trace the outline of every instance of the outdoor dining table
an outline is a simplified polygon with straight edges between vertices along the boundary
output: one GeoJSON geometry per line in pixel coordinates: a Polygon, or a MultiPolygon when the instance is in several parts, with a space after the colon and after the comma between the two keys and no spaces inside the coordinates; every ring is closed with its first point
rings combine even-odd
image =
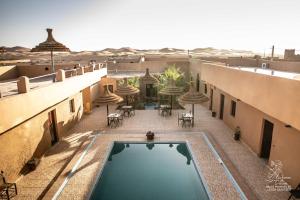
{"type": "MultiPolygon", "coordinates": [[[[126,112],[128,117],[129,117],[131,112],[133,111],[133,106],[125,105],[127,106],[123,106],[122,105],[121,110],[123,110],[124,114],[124,116],[126,112]]],[[[134,115],[134,112],[133,113],[134,115]]]]}
{"type": "Polygon", "coordinates": [[[166,105],[162,104],[161,106],[160,104],[159,110],[161,115],[167,114],[171,114],[170,113],[171,106],[170,105],[166,105]]]}
{"type": "MultiPolygon", "coordinates": [[[[108,120],[108,126],[111,125],[111,122],[118,123],[119,119],[121,115],[122,114],[116,113],[111,113],[107,116],[108,120]]],[[[114,124],[117,125],[119,124],[114,124]]]]}
{"type": "Polygon", "coordinates": [[[194,127],[193,120],[194,117],[192,113],[188,112],[189,113],[182,113],[183,123],[184,126],[186,122],[190,122],[193,128],[193,125],[194,127]]]}

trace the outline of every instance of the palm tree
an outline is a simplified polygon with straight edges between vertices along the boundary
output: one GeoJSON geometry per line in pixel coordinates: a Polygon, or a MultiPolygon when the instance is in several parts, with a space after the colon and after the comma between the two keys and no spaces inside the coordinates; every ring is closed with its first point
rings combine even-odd
{"type": "MultiPolygon", "coordinates": [[[[170,81],[174,81],[176,86],[180,87],[185,88],[186,84],[186,82],[184,76],[184,72],[180,71],[182,70],[174,64],[170,66],[160,75],[159,79],[160,83],[158,87],[159,87],[159,90],[166,87],[169,83],[170,81]]],[[[171,97],[171,102],[174,102],[172,98],[174,97],[172,95],[171,97]]],[[[166,100],[165,98],[164,100],[166,100]]],[[[172,105],[171,106],[172,108],[172,105]]]]}
{"type": "Polygon", "coordinates": [[[170,66],[160,75],[159,79],[160,81],[159,89],[164,88],[166,85],[167,87],[168,81],[174,80],[176,85],[176,86],[183,87],[185,86],[184,74],[185,73],[181,71],[179,67],[175,67],[177,66],[174,64],[170,66]]]}

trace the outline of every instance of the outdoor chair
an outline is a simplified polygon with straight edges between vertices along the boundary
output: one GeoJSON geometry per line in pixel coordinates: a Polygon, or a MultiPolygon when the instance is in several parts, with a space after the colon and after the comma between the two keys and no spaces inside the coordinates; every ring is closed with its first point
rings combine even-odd
{"type": "Polygon", "coordinates": [[[112,118],[110,121],[110,128],[115,128],[119,126],[119,122],[118,118],[112,118]]]}
{"type": "Polygon", "coordinates": [[[187,119],[183,118],[182,127],[186,127],[184,128],[188,127],[186,126],[191,127],[192,125],[192,119],[187,119]]]}
{"type": "Polygon", "coordinates": [[[131,116],[135,116],[135,109],[133,107],[130,111],[129,115],[131,116]]]}
{"type": "Polygon", "coordinates": [[[12,194],[17,195],[17,188],[16,183],[7,183],[5,178],[4,175],[3,171],[1,171],[0,176],[0,197],[2,198],[6,197],[5,198],[9,200],[10,199],[10,195],[12,194]]]}
{"type": "Polygon", "coordinates": [[[300,197],[300,182],[296,188],[291,190],[290,192],[291,194],[288,199],[289,200],[292,198],[295,199],[299,199],[300,197]]]}
{"type": "Polygon", "coordinates": [[[121,113],[120,116],[118,118],[118,124],[121,124],[122,126],[124,117],[121,113]]]}
{"type": "Polygon", "coordinates": [[[183,123],[183,119],[184,120],[181,114],[181,118],[178,112],[178,127],[180,123],[183,123]]]}

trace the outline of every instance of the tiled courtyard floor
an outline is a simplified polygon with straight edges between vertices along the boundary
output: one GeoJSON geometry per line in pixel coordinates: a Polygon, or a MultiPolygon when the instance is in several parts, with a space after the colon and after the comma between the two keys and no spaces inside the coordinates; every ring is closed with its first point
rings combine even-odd
{"type": "MultiPolygon", "coordinates": [[[[191,128],[183,128],[177,125],[177,114],[184,111],[173,111],[172,117],[161,117],[156,110],[140,111],[136,111],[136,116],[129,118],[125,118],[123,125],[114,129],[106,128],[106,107],[95,108],[91,114],[87,115],[72,129],[67,137],[47,152],[37,170],[20,179],[18,182],[19,193],[16,199],[36,199],[39,197],[50,198],[58,188],[66,176],[66,172],[71,169],[75,159],[81,154],[82,149],[90,143],[91,137],[87,138],[87,136],[104,129],[103,134],[98,136],[94,144],[85,158],[79,166],[80,172],[70,179],[70,181],[61,195],[61,199],[84,199],[89,191],[82,186],[86,185],[90,186],[92,180],[94,180],[94,174],[102,164],[106,154],[96,152],[107,152],[107,148],[113,140],[144,140],[144,134],[149,130],[159,134],[158,140],[168,140],[171,138],[178,140],[186,139],[190,142],[194,153],[196,152],[196,161],[198,161],[201,169],[206,170],[208,166],[215,171],[219,178],[212,178],[211,173],[204,173],[211,191],[215,199],[237,199],[237,194],[233,189],[232,185],[225,176],[215,158],[211,156],[204,156],[208,160],[203,160],[203,156],[211,154],[201,138],[201,132],[208,133],[224,157],[224,163],[226,159],[230,170],[237,178],[238,182],[247,186],[245,193],[251,194],[252,199],[287,199],[289,193],[285,192],[270,192],[266,191],[266,183],[265,179],[269,171],[264,161],[260,159],[245,145],[241,142],[237,142],[232,139],[232,130],[227,127],[222,121],[211,117],[210,111],[198,104],[195,108],[195,127],[191,128]],[[48,192],[45,189],[50,182],[50,188],[48,192]],[[81,176],[80,181],[78,183],[76,176],[81,176]],[[220,195],[219,190],[223,188],[223,194],[220,195]],[[73,156],[75,157],[68,165],[68,163],[73,156]],[[56,177],[60,172],[62,176],[56,177]],[[227,185],[226,190],[223,187],[227,185]]],[[[109,108],[114,113],[114,107],[109,108]]],[[[190,106],[186,106],[188,111],[190,106]]]]}

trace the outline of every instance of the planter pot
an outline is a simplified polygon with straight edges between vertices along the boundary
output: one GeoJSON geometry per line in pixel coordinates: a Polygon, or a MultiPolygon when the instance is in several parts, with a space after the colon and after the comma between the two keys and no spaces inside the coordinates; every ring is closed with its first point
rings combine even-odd
{"type": "Polygon", "coordinates": [[[216,117],[216,112],[213,111],[212,113],[212,117],[216,117]]]}
{"type": "Polygon", "coordinates": [[[240,141],[240,132],[236,132],[235,134],[234,132],[234,140],[238,141],[239,139],[240,141]]]}
{"type": "Polygon", "coordinates": [[[36,168],[39,164],[40,163],[40,159],[36,158],[34,158],[30,160],[27,162],[27,165],[30,171],[31,170],[32,171],[36,169],[36,168]]]}
{"type": "Polygon", "coordinates": [[[149,132],[148,131],[146,135],[147,139],[148,140],[153,140],[154,138],[154,133],[150,131],[149,132]]]}

